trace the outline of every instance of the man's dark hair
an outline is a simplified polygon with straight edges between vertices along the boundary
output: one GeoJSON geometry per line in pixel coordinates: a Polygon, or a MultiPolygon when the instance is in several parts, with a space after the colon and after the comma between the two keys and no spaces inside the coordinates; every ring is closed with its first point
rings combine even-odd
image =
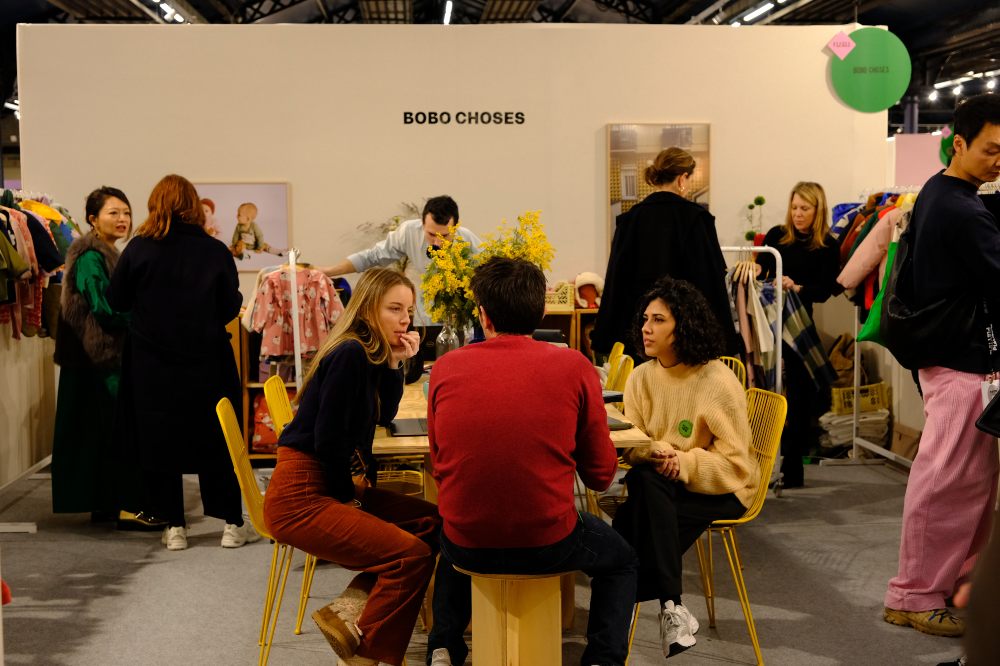
{"type": "Polygon", "coordinates": [[[992,94],[982,94],[968,98],[957,107],[954,116],[954,134],[962,136],[967,145],[971,144],[987,123],[1000,125],[1000,95],[992,94]]]}
{"type": "Polygon", "coordinates": [[[645,293],[640,300],[633,329],[635,347],[639,350],[643,349],[641,332],[645,310],[652,301],[660,298],[669,309],[675,321],[673,348],[678,361],[683,364],[692,366],[701,365],[722,355],[724,348],[723,332],[717,319],[702,293],[692,283],[667,276],[656,281],[650,290],[645,293]]]}
{"type": "Polygon", "coordinates": [[[423,209],[421,217],[421,221],[425,220],[428,214],[431,216],[434,223],[442,226],[447,224],[453,220],[456,224],[460,221],[458,206],[454,199],[446,195],[429,198],[423,209]]]}
{"type": "Polygon", "coordinates": [[[538,266],[525,260],[493,257],[475,269],[470,285],[476,301],[485,311],[492,322],[497,333],[529,335],[539,326],[544,315],[546,282],[544,274],[538,266]]]}

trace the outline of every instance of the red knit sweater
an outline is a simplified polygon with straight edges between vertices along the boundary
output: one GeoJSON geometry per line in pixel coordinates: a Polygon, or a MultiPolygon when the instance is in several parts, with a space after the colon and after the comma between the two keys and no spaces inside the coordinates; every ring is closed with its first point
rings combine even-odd
{"type": "Polygon", "coordinates": [[[435,363],[431,375],[428,403],[428,430],[434,474],[439,486],[438,503],[447,539],[460,546],[471,548],[509,548],[546,546],[567,537],[576,525],[578,517],[574,502],[574,473],[578,471],[586,486],[600,491],[609,487],[617,466],[616,453],[610,439],[598,375],[583,355],[523,336],[502,336],[450,352],[435,363]]]}

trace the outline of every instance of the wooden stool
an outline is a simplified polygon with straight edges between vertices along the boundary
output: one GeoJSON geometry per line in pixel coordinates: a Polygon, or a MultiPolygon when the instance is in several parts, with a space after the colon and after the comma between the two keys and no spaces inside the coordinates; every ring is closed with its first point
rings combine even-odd
{"type": "Polygon", "coordinates": [[[561,616],[561,578],[566,572],[536,575],[514,574],[489,574],[473,572],[455,566],[456,570],[472,578],[472,640],[476,666],[531,666],[562,663],[561,616]]]}

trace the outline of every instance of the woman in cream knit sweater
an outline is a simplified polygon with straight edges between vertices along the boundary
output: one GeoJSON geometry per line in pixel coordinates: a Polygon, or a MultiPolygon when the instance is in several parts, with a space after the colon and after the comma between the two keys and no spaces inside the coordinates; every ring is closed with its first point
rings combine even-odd
{"type": "Polygon", "coordinates": [[[636,323],[637,347],[641,344],[648,361],[637,367],[629,378],[624,396],[626,416],[653,439],[650,446],[626,450],[626,461],[634,465],[625,478],[629,496],[616,514],[613,525],[639,554],[640,568],[637,601],[660,599],[661,641],[665,657],[694,646],[698,623],[681,603],[682,555],[714,520],[737,518],[743,514],[759,482],[759,473],[749,451],[751,437],[744,389],[733,372],[717,359],[724,347],[721,328],[702,294],[689,283],[667,277],[657,281],[641,300],[636,323]]]}

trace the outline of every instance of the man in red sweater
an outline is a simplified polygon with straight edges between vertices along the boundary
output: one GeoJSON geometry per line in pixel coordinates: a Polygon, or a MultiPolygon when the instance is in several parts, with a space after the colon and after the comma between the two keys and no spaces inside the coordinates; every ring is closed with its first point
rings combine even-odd
{"type": "Polygon", "coordinates": [[[468,649],[462,635],[471,618],[471,580],[453,569],[453,564],[479,572],[532,574],[580,570],[592,577],[591,608],[582,665],[623,665],[627,652],[627,632],[635,596],[637,561],[634,551],[603,519],[575,510],[574,479],[577,472],[588,487],[602,491],[610,485],[617,467],[616,454],[609,435],[598,374],[582,354],[531,339],[544,314],[545,276],[537,266],[522,260],[492,258],[477,269],[471,283],[486,341],[448,353],[433,365],[428,397],[428,435],[443,527],[433,606],[435,622],[428,640],[427,663],[436,666],[464,664],[468,649]]]}

